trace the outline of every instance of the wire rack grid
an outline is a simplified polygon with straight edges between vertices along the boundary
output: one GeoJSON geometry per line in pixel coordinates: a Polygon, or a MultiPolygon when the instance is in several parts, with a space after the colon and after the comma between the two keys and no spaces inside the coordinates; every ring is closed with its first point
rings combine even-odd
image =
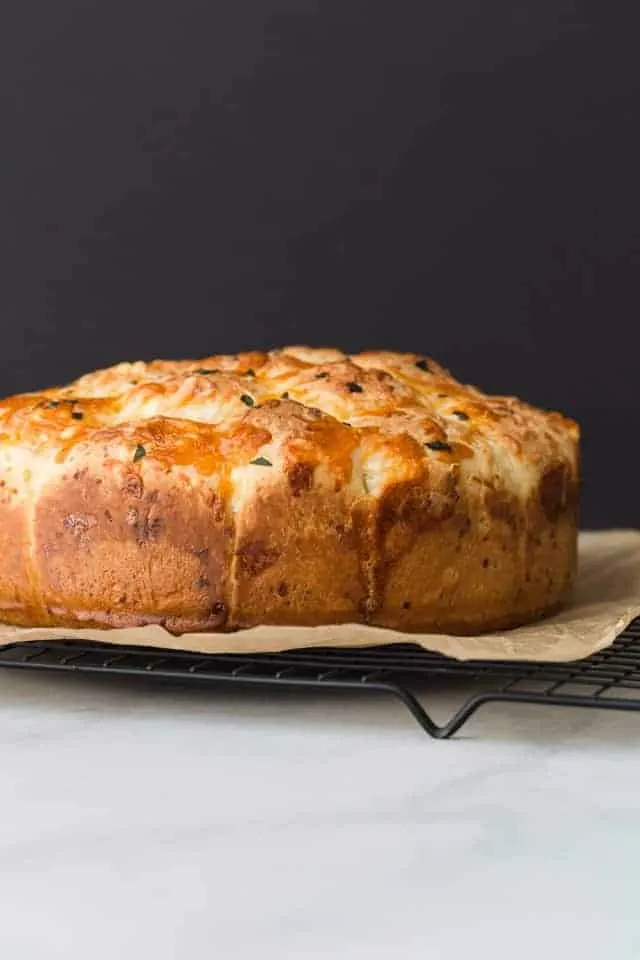
{"type": "Polygon", "coordinates": [[[276,654],[200,655],[175,651],[83,643],[74,640],[21,642],[0,647],[0,667],[188,681],[195,683],[231,683],[286,687],[376,691],[392,694],[404,704],[426,733],[437,739],[447,739],[457,732],[482,705],[493,702],[521,703],[635,711],[640,709],[640,618],[632,623],[610,647],[582,661],[562,664],[520,663],[496,661],[456,661],[407,644],[361,649],[309,649],[276,654]],[[428,692],[462,684],[467,687],[460,705],[445,723],[436,723],[424,705],[428,692]]]}

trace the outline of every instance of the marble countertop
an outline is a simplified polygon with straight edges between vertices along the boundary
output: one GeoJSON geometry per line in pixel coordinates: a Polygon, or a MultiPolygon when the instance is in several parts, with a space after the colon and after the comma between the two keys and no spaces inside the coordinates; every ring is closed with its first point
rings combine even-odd
{"type": "MultiPolygon", "coordinates": [[[[636,958],[640,955],[636,878],[640,859],[640,715],[514,705],[485,706],[453,741],[431,741],[393,698],[307,692],[161,687],[120,680],[0,671],[1,798],[0,839],[0,959],[5,960],[135,960],[342,958],[533,958],[562,956],[636,958]]],[[[433,705],[437,717],[452,709],[448,693],[433,705]]]]}

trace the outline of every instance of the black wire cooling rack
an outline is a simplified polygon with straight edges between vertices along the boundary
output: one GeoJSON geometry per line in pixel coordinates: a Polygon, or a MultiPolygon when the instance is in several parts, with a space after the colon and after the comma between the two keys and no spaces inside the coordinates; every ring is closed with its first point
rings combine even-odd
{"type": "Polygon", "coordinates": [[[38,641],[0,646],[0,666],[130,677],[149,677],[193,682],[258,684],[283,687],[365,690],[390,693],[401,700],[424,730],[437,740],[451,737],[484,703],[509,702],[623,710],[640,710],[640,618],[632,623],[611,646],[585,660],[564,664],[519,663],[495,661],[456,661],[407,644],[363,649],[310,649],[277,654],[202,655],[145,648],[126,648],[103,644],[86,644],[75,641],[38,641]],[[430,693],[454,688],[459,693],[462,686],[462,703],[445,724],[435,723],[424,705],[430,693]]]}

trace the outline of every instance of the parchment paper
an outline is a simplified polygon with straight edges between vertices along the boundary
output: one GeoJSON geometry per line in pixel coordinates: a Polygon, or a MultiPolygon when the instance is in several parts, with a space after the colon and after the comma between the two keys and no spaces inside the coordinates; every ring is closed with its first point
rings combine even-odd
{"type": "Polygon", "coordinates": [[[328,627],[257,627],[227,634],[186,634],[176,638],[160,627],[102,630],[85,629],[17,628],[0,624],[0,644],[51,638],[81,639],[124,645],[145,646],[205,653],[229,653],[270,652],[313,646],[351,647],[410,642],[460,660],[475,659],[530,660],[553,662],[579,660],[610,645],[616,637],[640,612],[640,531],[632,530],[581,532],[579,546],[579,569],[573,599],[561,613],[532,625],[475,637],[430,634],[418,635],[353,624],[328,627]]]}

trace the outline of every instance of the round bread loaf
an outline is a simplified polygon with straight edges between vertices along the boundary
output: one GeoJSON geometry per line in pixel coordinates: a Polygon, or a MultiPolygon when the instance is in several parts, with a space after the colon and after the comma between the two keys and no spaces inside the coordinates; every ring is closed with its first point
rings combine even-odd
{"type": "Polygon", "coordinates": [[[19,625],[116,627],[159,624],[174,633],[229,630],[261,624],[314,625],[353,622],[407,631],[473,633],[522,624],[557,609],[569,592],[577,559],[578,425],[556,413],[544,413],[512,397],[491,397],[460,383],[432,360],[415,354],[369,352],[348,356],[337,350],[294,347],[269,352],[209,357],[200,361],[127,362],[84,376],[67,386],[0,401],[0,620],[19,625]]]}

